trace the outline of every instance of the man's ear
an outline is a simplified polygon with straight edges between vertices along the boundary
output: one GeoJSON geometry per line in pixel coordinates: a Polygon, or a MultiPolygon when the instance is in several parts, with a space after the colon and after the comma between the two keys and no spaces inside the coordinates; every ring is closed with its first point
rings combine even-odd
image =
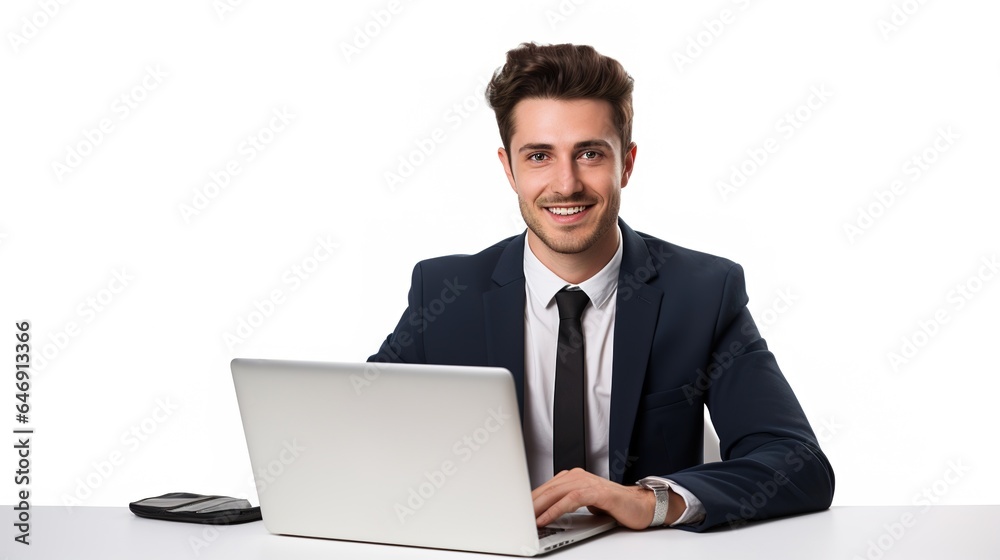
{"type": "Polygon", "coordinates": [[[515,192],[517,191],[516,184],[510,162],[506,150],[502,147],[498,149],[497,154],[503,167],[511,187],[515,192]]]}
{"type": "Polygon", "coordinates": [[[621,188],[624,188],[627,184],[632,172],[637,151],[637,146],[635,142],[631,142],[629,148],[624,157],[622,174],[621,179],[621,188]]]}

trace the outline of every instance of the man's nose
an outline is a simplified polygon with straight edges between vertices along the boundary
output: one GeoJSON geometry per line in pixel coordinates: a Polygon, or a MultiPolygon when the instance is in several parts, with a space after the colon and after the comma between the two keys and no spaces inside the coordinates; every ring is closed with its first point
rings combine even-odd
{"type": "Polygon", "coordinates": [[[561,159],[556,168],[552,189],[561,194],[568,196],[583,189],[583,184],[581,180],[578,167],[574,159],[572,157],[561,159]]]}

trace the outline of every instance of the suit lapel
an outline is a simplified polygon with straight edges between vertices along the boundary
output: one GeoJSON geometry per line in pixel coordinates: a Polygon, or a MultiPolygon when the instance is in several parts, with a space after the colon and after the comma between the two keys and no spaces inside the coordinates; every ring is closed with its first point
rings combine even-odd
{"type": "Polygon", "coordinates": [[[609,474],[612,481],[621,482],[626,469],[632,462],[628,454],[630,442],[638,407],[663,293],[647,283],[657,276],[657,266],[653,263],[645,242],[623,222],[619,221],[622,233],[623,252],[616,303],[616,309],[613,356],[612,389],[609,433],[609,474]]]}
{"type": "Polygon", "coordinates": [[[523,270],[523,257],[525,234],[513,239],[502,252],[494,271],[492,278],[497,287],[483,294],[487,356],[488,365],[507,368],[512,373],[522,422],[524,411],[524,330],[525,280],[523,270]]]}

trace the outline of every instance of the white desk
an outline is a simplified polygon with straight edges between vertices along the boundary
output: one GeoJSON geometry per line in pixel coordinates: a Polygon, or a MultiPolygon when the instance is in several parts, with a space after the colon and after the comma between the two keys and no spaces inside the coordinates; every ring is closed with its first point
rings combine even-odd
{"type": "MultiPolygon", "coordinates": [[[[619,529],[544,556],[552,559],[667,558],[673,559],[756,558],[771,560],[875,559],[1000,560],[1000,506],[942,506],[921,513],[917,507],[837,507],[825,512],[752,524],[740,529],[697,534],[668,529],[639,532],[619,529]],[[913,515],[910,528],[900,525],[902,514],[913,515]],[[899,524],[896,538],[884,527],[899,524]],[[880,543],[889,550],[874,549],[880,543]]],[[[219,528],[209,526],[167,522],[137,518],[125,508],[64,507],[32,507],[30,547],[15,543],[11,506],[1,506],[2,541],[0,559],[70,559],[133,560],[180,559],[274,559],[287,560],[325,558],[402,558],[407,559],[504,558],[500,556],[271,535],[260,522],[219,528]]]]}

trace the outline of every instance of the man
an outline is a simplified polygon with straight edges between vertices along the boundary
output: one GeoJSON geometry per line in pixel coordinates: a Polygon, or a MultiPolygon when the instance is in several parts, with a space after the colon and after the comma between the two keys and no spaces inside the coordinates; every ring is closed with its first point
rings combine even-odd
{"type": "Polygon", "coordinates": [[[718,525],[824,509],[831,504],[835,477],[799,405],[748,313],[743,269],[732,261],[686,249],[632,230],[618,217],[621,189],[628,184],[638,151],[631,139],[632,79],[618,63],[587,46],[525,44],[508,52],[506,64],[495,73],[486,94],[497,119],[503,145],[497,153],[528,227],[524,234],[506,239],[475,255],[442,257],[419,262],[414,269],[407,308],[396,328],[369,361],[385,361],[498,366],[511,370],[517,388],[538,526],[581,507],[613,516],[620,524],[635,529],[665,525],[699,531],[718,525]],[[703,407],[707,406],[720,439],[722,462],[702,464],[703,407]]]}

